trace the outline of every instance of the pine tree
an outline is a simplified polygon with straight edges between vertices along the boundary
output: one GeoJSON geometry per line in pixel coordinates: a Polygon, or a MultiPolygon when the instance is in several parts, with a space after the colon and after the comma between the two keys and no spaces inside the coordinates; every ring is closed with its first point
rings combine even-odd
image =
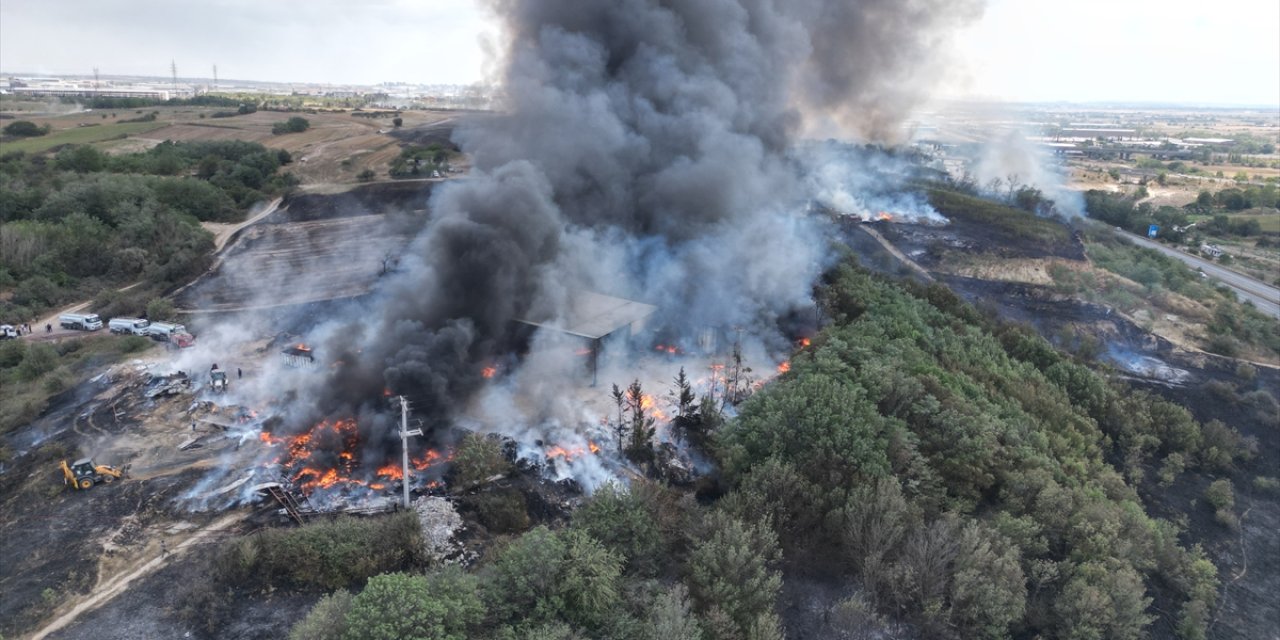
{"type": "Polygon", "coordinates": [[[617,420],[613,426],[614,432],[617,439],[617,445],[619,453],[624,451],[624,440],[627,434],[627,424],[624,420],[624,409],[626,401],[623,391],[615,384],[612,385],[612,390],[611,394],[616,404],[618,413],[617,420]]]}
{"type": "Polygon", "coordinates": [[[633,461],[639,463],[652,461],[654,457],[653,446],[653,439],[656,434],[656,419],[647,415],[643,402],[644,397],[641,385],[637,378],[628,388],[626,394],[626,402],[630,415],[630,442],[626,452],[628,457],[633,461]]]}

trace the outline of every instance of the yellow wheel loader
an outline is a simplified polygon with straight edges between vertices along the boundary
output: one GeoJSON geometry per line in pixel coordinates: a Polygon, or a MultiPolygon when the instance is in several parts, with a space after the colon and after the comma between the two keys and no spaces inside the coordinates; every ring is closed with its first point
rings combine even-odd
{"type": "Polygon", "coordinates": [[[69,465],[65,459],[59,464],[64,476],[64,482],[71,485],[77,489],[86,490],[91,488],[98,483],[110,483],[123,477],[127,469],[119,469],[106,465],[97,465],[89,458],[83,458],[69,465]]]}

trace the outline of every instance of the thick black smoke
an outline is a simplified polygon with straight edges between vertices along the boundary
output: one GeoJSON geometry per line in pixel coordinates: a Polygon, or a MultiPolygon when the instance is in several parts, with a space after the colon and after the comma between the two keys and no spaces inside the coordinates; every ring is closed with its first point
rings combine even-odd
{"type": "Polygon", "coordinates": [[[319,413],[360,406],[386,389],[414,398],[419,415],[441,419],[477,386],[480,366],[500,348],[516,317],[556,317],[575,290],[593,290],[657,303],[662,320],[680,330],[728,326],[767,327],[777,314],[804,303],[827,248],[820,229],[802,213],[807,195],[803,164],[792,155],[793,143],[808,131],[855,133],[867,138],[888,137],[929,76],[940,33],[976,13],[974,2],[937,0],[687,0],[675,1],[491,0],[488,5],[504,29],[502,114],[462,124],[454,137],[475,164],[473,175],[438,188],[430,204],[433,222],[413,244],[401,274],[359,321],[345,325],[325,348],[344,362],[331,376],[319,413]]]}

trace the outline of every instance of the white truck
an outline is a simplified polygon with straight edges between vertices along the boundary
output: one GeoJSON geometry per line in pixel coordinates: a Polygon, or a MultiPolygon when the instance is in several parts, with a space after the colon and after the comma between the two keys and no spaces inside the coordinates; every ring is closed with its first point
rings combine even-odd
{"type": "Polygon", "coordinates": [[[14,326],[5,324],[7,325],[0,325],[0,340],[17,339],[20,335],[14,326]]]}
{"type": "Polygon", "coordinates": [[[112,334],[127,334],[144,336],[149,335],[148,329],[150,325],[149,321],[145,319],[124,317],[110,319],[107,326],[112,334]]]}
{"type": "Polygon", "coordinates": [[[59,323],[62,328],[67,329],[94,331],[101,329],[103,326],[103,322],[97,314],[88,314],[68,313],[59,315],[59,323]]]}
{"type": "Polygon", "coordinates": [[[158,322],[152,322],[147,328],[147,334],[153,339],[164,342],[168,342],[180,347],[188,347],[194,345],[194,337],[187,330],[184,325],[174,323],[158,322]]]}

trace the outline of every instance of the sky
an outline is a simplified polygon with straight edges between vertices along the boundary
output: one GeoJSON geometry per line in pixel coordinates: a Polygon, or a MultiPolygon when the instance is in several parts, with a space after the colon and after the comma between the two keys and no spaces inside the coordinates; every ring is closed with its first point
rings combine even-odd
{"type": "MultiPolygon", "coordinates": [[[[497,31],[473,0],[5,0],[0,3],[0,71],[39,74],[90,74],[95,66],[104,74],[169,76],[169,61],[176,61],[180,77],[208,77],[217,63],[221,79],[371,84],[387,81],[460,84],[484,79],[486,40],[493,43],[497,31]]],[[[1056,0],[989,0],[983,17],[955,35],[943,51],[949,64],[940,96],[1030,102],[1044,101],[1280,105],[1280,3],[1275,0],[1056,0]]]]}

